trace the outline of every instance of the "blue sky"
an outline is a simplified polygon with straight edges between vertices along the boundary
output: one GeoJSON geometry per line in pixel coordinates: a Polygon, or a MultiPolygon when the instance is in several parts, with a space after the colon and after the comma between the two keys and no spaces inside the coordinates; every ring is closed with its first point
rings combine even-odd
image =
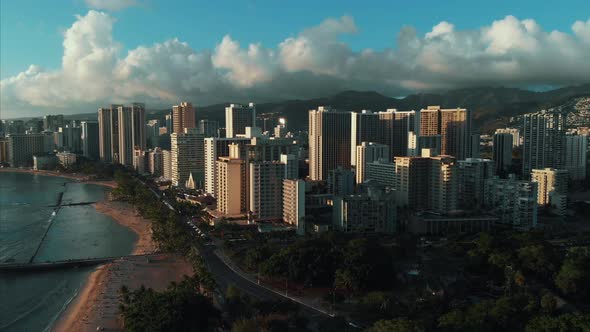
{"type": "MultiPolygon", "coordinates": [[[[195,49],[212,48],[226,33],[242,43],[260,42],[268,48],[277,44],[286,38],[329,17],[352,16],[359,28],[359,32],[355,35],[342,38],[355,50],[366,48],[379,49],[395,46],[395,37],[403,25],[413,25],[420,33],[425,33],[442,20],[454,23],[459,29],[475,29],[507,15],[513,15],[521,19],[533,18],[547,30],[569,30],[573,21],[587,19],[590,12],[590,0],[559,1],[515,0],[475,1],[471,0],[365,1],[311,1],[307,0],[289,1],[228,1],[144,0],[139,5],[112,13],[117,20],[114,36],[127,49],[176,37],[188,43],[195,49]]],[[[2,0],[0,4],[1,44],[1,79],[16,74],[34,63],[47,68],[56,68],[61,64],[63,32],[75,20],[74,15],[84,15],[89,8],[83,0],[2,0]]]]}
{"type": "Polygon", "coordinates": [[[0,108],[3,116],[57,112],[62,113],[87,112],[109,103],[147,102],[148,107],[169,106],[185,99],[198,106],[229,101],[265,101],[320,97],[346,90],[376,91],[389,96],[401,96],[418,92],[432,92],[464,87],[503,86],[526,88],[553,87],[586,83],[590,80],[590,0],[551,1],[513,0],[478,1],[472,0],[362,1],[343,0],[315,1],[278,1],[90,0],[0,0],[0,108]]]}

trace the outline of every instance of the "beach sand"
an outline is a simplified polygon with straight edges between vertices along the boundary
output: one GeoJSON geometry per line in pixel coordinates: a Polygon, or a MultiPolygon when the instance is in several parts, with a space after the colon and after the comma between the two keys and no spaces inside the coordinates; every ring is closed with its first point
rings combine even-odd
{"type": "MultiPolygon", "coordinates": [[[[138,288],[142,285],[157,290],[164,290],[171,281],[180,281],[184,275],[192,275],[192,266],[178,255],[156,253],[149,256],[137,256],[117,260],[99,267],[92,273],[74,301],[70,305],[52,328],[53,331],[96,331],[99,326],[106,331],[123,331],[122,322],[118,314],[118,291],[123,284],[132,290],[138,288]]],[[[98,211],[111,217],[122,225],[128,227],[139,236],[132,254],[136,255],[149,254],[155,252],[156,248],[151,236],[150,221],[145,219],[138,215],[133,207],[127,203],[112,201],[104,201],[93,204],[98,211]]]]}

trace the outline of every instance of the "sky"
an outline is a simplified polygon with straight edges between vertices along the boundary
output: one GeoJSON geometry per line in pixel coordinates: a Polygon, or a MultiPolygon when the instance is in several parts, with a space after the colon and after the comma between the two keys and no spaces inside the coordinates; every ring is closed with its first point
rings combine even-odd
{"type": "Polygon", "coordinates": [[[112,103],[145,102],[149,108],[168,107],[185,99],[199,105],[235,101],[265,101],[325,96],[345,90],[372,90],[391,96],[477,86],[507,86],[531,88],[587,83],[590,78],[590,0],[552,1],[517,0],[475,1],[471,0],[363,1],[277,1],[85,0],[1,0],[0,5],[0,118],[53,113],[86,113],[112,103]]]}

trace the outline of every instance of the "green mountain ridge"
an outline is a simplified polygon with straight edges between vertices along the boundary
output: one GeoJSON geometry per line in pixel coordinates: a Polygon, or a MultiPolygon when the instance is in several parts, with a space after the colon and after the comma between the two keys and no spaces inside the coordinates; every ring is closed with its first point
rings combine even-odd
{"type": "MultiPolygon", "coordinates": [[[[306,129],[308,120],[307,111],[323,105],[346,111],[357,111],[365,109],[376,111],[382,111],[392,108],[400,110],[417,110],[432,105],[439,105],[445,108],[454,108],[459,107],[472,109],[475,128],[482,133],[490,132],[494,128],[508,124],[511,117],[552,107],[566,103],[569,99],[584,96],[590,96],[590,83],[576,86],[571,86],[543,92],[537,92],[515,88],[495,87],[482,87],[451,90],[444,93],[421,93],[409,95],[403,98],[394,98],[385,96],[374,91],[344,91],[331,96],[301,100],[289,100],[256,104],[257,114],[272,113],[274,117],[285,117],[289,128],[300,129],[306,129]]],[[[197,118],[216,120],[223,126],[224,118],[224,108],[231,103],[245,103],[249,101],[240,101],[197,107],[197,118]]],[[[148,111],[148,119],[163,119],[170,109],[148,111]]],[[[67,119],[85,120],[96,119],[96,113],[66,115],[67,119]]]]}

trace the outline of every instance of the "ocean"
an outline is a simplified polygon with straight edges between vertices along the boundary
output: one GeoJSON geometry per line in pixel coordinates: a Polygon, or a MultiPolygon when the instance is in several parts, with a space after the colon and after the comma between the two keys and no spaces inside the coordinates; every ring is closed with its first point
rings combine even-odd
{"type": "MultiPolygon", "coordinates": [[[[0,172],[0,263],[13,262],[27,262],[39,247],[33,262],[126,255],[132,252],[137,236],[134,232],[120,225],[109,217],[101,214],[90,205],[67,206],[62,208],[54,215],[52,205],[56,204],[59,194],[63,192],[62,204],[99,201],[103,199],[110,188],[97,185],[80,183],[64,178],[21,173],[12,173],[0,172]],[[49,224],[53,224],[40,246],[40,242],[49,224]]],[[[78,269],[71,268],[39,272],[15,273],[0,273],[0,331],[47,331],[67,306],[75,297],[94,267],[78,269]]]]}

